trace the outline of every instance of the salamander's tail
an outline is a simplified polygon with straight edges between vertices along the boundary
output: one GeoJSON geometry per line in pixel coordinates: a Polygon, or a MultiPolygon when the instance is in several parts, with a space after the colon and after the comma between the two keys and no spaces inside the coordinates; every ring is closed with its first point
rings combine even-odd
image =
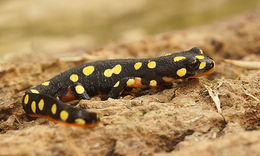
{"type": "Polygon", "coordinates": [[[78,108],[75,108],[69,105],[67,105],[60,101],[50,96],[36,93],[26,92],[22,99],[23,107],[25,111],[29,116],[34,117],[42,117],[50,120],[55,122],[62,123],[67,125],[83,127],[93,127],[97,125],[99,121],[99,118],[98,118],[96,113],[86,111],[86,110],[78,108]]]}

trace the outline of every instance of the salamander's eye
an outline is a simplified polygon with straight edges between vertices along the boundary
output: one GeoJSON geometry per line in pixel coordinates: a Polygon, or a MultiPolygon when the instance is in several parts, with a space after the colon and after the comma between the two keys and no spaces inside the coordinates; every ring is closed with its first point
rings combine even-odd
{"type": "Polygon", "coordinates": [[[194,57],[195,58],[192,58],[188,60],[187,69],[190,71],[194,71],[198,70],[200,63],[199,59],[198,59],[194,57]]]}

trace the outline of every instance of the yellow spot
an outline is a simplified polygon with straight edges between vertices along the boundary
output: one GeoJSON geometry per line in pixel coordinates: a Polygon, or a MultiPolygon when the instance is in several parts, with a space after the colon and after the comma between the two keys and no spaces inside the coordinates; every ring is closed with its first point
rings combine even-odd
{"type": "Polygon", "coordinates": [[[53,115],[55,115],[57,110],[57,105],[55,104],[53,104],[51,108],[51,111],[53,115]]]}
{"type": "Polygon", "coordinates": [[[184,68],[180,68],[182,69],[177,70],[177,74],[179,77],[183,77],[186,73],[186,69],[184,68]]]}
{"type": "Polygon", "coordinates": [[[88,66],[84,68],[83,69],[83,73],[87,76],[91,75],[94,71],[95,70],[94,66],[88,66]]]}
{"type": "Polygon", "coordinates": [[[157,86],[157,81],[155,80],[151,80],[150,82],[150,86],[154,87],[157,86]]]}
{"type": "Polygon", "coordinates": [[[123,67],[119,64],[115,66],[112,70],[114,74],[119,74],[121,72],[122,68],[123,67]]]}
{"type": "Polygon", "coordinates": [[[135,70],[136,70],[140,69],[142,65],[142,63],[141,62],[137,62],[137,64],[136,62],[134,66],[135,70]]]}
{"type": "Polygon", "coordinates": [[[107,77],[111,77],[113,73],[111,69],[107,69],[104,71],[104,75],[107,77]]]}
{"type": "Polygon", "coordinates": [[[70,80],[74,82],[77,82],[78,80],[78,75],[77,74],[73,74],[70,76],[70,80]]]}
{"type": "Polygon", "coordinates": [[[77,118],[76,120],[75,118],[75,123],[83,125],[85,124],[85,120],[81,119],[82,118],[77,118]]]}
{"type": "Polygon", "coordinates": [[[39,90],[38,92],[36,89],[32,89],[30,90],[32,93],[39,94],[39,90]]]}
{"type": "Polygon", "coordinates": [[[114,86],[114,87],[118,87],[120,83],[118,80],[115,85],[114,86]]]}
{"type": "Polygon", "coordinates": [[[79,94],[83,94],[85,90],[83,86],[81,85],[77,85],[75,88],[76,92],[79,94]]]}
{"type": "Polygon", "coordinates": [[[44,107],[44,101],[45,100],[41,99],[38,104],[39,109],[42,111],[44,107]]]}
{"type": "Polygon", "coordinates": [[[167,54],[164,55],[167,56],[171,55],[171,53],[167,53],[167,54]]]}
{"type": "Polygon", "coordinates": [[[24,104],[28,104],[29,99],[29,95],[27,94],[24,99],[24,104]]]}
{"type": "Polygon", "coordinates": [[[61,120],[66,121],[68,119],[69,115],[67,111],[64,110],[60,112],[60,116],[61,120]]]}
{"type": "Polygon", "coordinates": [[[186,57],[182,56],[176,56],[178,57],[174,57],[173,61],[174,59],[174,62],[177,62],[181,60],[186,59],[186,57]]]}
{"type": "Polygon", "coordinates": [[[150,61],[152,62],[149,62],[147,66],[149,66],[147,67],[152,69],[156,67],[156,62],[154,61],[150,61]]]}
{"type": "Polygon", "coordinates": [[[130,86],[134,85],[135,81],[134,79],[130,79],[126,82],[127,86],[130,86]]]}
{"type": "Polygon", "coordinates": [[[36,102],[34,100],[31,105],[31,108],[32,112],[36,113],[36,102]]]}
{"type": "Polygon", "coordinates": [[[195,57],[199,59],[204,59],[204,56],[200,55],[196,56],[195,57]]]}
{"type": "Polygon", "coordinates": [[[42,83],[42,85],[47,86],[50,84],[50,81],[45,81],[47,82],[42,83]]]}
{"type": "Polygon", "coordinates": [[[59,100],[60,99],[57,95],[56,99],[59,100]]]}
{"type": "Polygon", "coordinates": [[[201,62],[199,68],[199,69],[203,69],[206,65],[206,62],[201,62]]]}

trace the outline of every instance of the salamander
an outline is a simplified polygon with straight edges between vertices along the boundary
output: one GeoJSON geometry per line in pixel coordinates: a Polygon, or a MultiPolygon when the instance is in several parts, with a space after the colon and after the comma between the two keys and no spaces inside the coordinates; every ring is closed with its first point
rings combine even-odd
{"type": "Polygon", "coordinates": [[[135,59],[119,59],[100,61],[89,63],[70,69],[39,85],[26,91],[22,100],[23,109],[30,117],[42,117],[52,121],[74,126],[85,127],[94,127],[100,120],[95,112],[90,112],[80,108],[76,108],[70,105],[65,104],[65,102],[75,99],[81,99],[88,100],[101,92],[107,94],[107,98],[118,98],[125,88],[141,88],[156,87],[163,84],[170,83],[177,79],[182,79],[195,78],[210,74],[214,71],[215,64],[213,59],[205,55],[200,49],[195,47],[187,51],[169,54],[155,58],[135,59]]]}

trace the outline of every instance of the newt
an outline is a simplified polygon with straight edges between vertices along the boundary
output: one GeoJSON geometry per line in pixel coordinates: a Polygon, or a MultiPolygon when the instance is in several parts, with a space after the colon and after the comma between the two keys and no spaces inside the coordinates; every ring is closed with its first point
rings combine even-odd
{"type": "Polygon", "coordinates": [[[173,81],[177,79],[182,79],[197,78],[211,73],[214,71],[215,63],[213,59],[203,53],[200,49],[195,47],[187,51],[169,54],[155,58],[133,59],[119,59],[99,61],[89,63],[75,67],[58,75],[51,79],[25,92],[22,101],[23,108],[28,115],[32,117],[42,117],[58,123],[62,123],[67,125],[83,127],[93,127],[97,125],[100,120],[95,112],[90,112],[84,109],[78,108],[65,104],[65,102],[76,99],[81,99],[88,100],[92,97],[97,95],[101,92],[107,94],[107,98],[118,98],[125,88],[153,88],[173,81]]]}

